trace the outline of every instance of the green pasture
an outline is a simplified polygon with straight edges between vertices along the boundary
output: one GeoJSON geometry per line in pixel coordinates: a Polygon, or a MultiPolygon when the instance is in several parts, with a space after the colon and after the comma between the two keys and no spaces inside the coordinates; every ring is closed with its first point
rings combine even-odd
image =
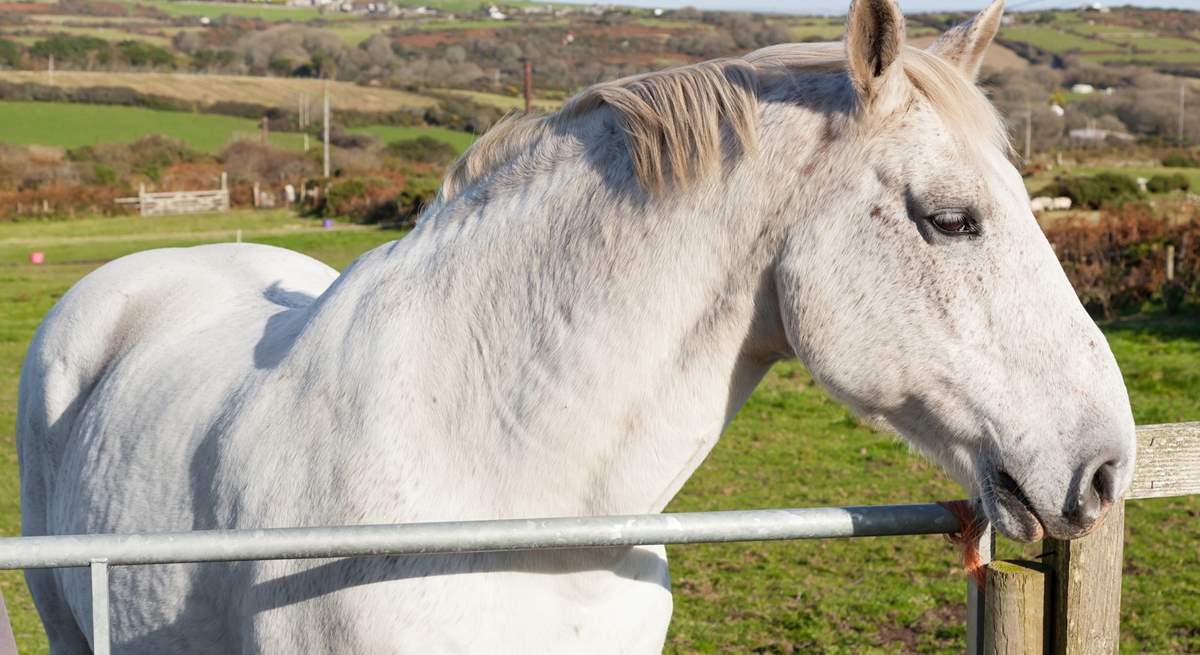
{"type": "Polygon", "coordinates": [[[1000,34],[1001,38],[1028,43],[1048,52],[1057,53],[1074,51],[1083,52],[1111,50],[1115,46],[1095,39],[1074,35],[1050,27],[1030,26],[1014,26],[1003,28],[1000,34]]]}
{"type": "Polygon", "coordinates": [[[49,38],[55,34],[67,34],[73,36],[87,36],[101,39],[112,42],[131,41],[139,41],[166,48],[171,48],[171,39],[162,35],[145,33],[112,27],[89,27],[55,26],[32,30],[29,34],[22,33],[31,31],[27,25],[17,28],[10,28],[0,31],[0,37],[17,40],[27,44],[31,44],[49,38]]]}
{"type": "Polygon", "coordinates": [[[1169,176],[1180,173],[1189,179],[1192,193],[1200,191],[1200,168],[1145,167],[1129,168],[1108,166],[1110,167],[1080,167],[1067,169],[1043,171],[1025,178],[1026,187],[1031,194],[1036,195],[1059,175],[1084,176],[1090,176],[1102,173],[1115,173],[1129,176],[1135,178],[1141,177],[1149,179],[1157,175],[1169,176]]]}
{"type": "MultiPolygon", "coordinates": [[[[220,115],[154,110],[144,108],[86,104],[0,101],[0,142],[21,145],[37,144],[70,148],[104,142],[129,142],[149,134],[161,134],[185,141],[195,149],[206,152],[217,152],[238,138],[258,138],[259,124],[254,120],[220,115]]],[[[300,150],[302,137],[298,134],[275,132],[268,137],[273,145],[300,150]]]]}
{"type": "MultiPolygon", "coordinates": [[[[106,142],[129,142],[149,134],[161,134],[183,140],[198,150],[211,153],[219,151],[238,138],[258,139],[260,126],[256,120],[210,114],[152,110],[143,108],[69,103],[17,102],[0,101],[0,143],[24,145],[38,144],[68,148],[106,142]]],[[[409,127],[376,125],[350,129],[351,132],[371,134],[383,142],[427,136],[449,143],[461,152],[474,141],[474,134],[437,127],[409,127]]],[[[302,147],[302,136],[294,133],[274,132],[269,135],[270,142],[279,147],[298,150],[302,147]]]]}
{"type": "MultiPolygon", "coordinates": [[[[520,110],[524,108],[524,98],[516,95],[511,96],[484,92],[461,90],[448,90],[444,92],[454,95],[462,96],[480,104],[493,106],[503,110],[520,110]]],[[[555,111],[561,106],[561,101],[535,97],[533,103],[536,109],[555,111]]]]}
{"type": "Polygon", "coordinates": [[[475,135],[470,133],[438,127],[414,127],[377,125],[351,129],[350,132],[368,134],[385,144],[393,141],[418,138],[424,136],[430,137],[453,146],[460,153],[466,150],[475,140],[475,135]]]}
{"type": "Polygon", "coordinates": [[[1153,53],[1086,53],[1081,55],[1083,59],[1103,63],[1127,62],[1146,65],[1173,64],[1193,64],[1200,65],[1200,50],[1184,51],[1153,53]]]}
{"type": "MultiPolygon", "coordinates": [[[[830,653],[835,654],[962,653],[964,635],[964,581],[956,563],[956,550],[938,536],[670,547],[676,606],[667,653],[830,653]]],[[[817,386],[800,365],[790,362],[776,367],[741,411],[724,438],[670,506],[671,511],[915,502],[962,497],[963,491],[893,437],[867,429],[817,386]]],[[[16,463],[13,442],[18,371],[27,344],[42,316],[72,283],[106,260],[147,248],[232,240],[234,230],[243,229],[243,240],[290,247],[342,268],[371,246],[399,237],[399,233],[349,227],[327,231],[281,212],[237,212],[225,215],[143,219],[130,217],[61,222],[0,224],[0,536],[19,532],[16,463]],[[26,263],[29,250],[44,250],[48,263],[38,266],[26,263]]],[[[1132,653],[1200,653],[1200,497],[1131,502],[1127,510],[1126,574],[1124,579],[1122,651],[1132,653]]],[[[1200,318],[1142,318],[1103,326],[1124,371],[1137,419],[1144,423],[1200,419],[1200,318]]],[[[42,655],[47,648],[20,574],[6,571],[0,581],[24,655],[42,655]]],[[[1040,551],[1002,542],[1001,553],[1035,555],[1040,551]]]]}
{"type": "Polygon", "coordinates": [[[355,15],[333,11],[323,12],[315,8],[297,7],[288,7],[280,4],[258,3],[197,2],[173,0],[119,0],[126,5],[148,5],[163,12],[170,17],[198,18],[202,17],[217,18],[224,15],[241,18],[250,18],[269,21],[294,21],[298,22],[320,20],[334,21],[356,19],[355,15]]]}

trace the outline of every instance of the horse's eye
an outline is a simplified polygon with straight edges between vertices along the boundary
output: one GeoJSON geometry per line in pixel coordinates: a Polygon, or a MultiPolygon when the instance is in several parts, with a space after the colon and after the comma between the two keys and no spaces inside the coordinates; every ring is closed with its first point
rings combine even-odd
{"type": "Polygon", "coordinates": [[[961,210],[944,210],[933,214],[926,219],[940,232],[951,235],[978,235],[978,228],[967,211],[961,210]]]}

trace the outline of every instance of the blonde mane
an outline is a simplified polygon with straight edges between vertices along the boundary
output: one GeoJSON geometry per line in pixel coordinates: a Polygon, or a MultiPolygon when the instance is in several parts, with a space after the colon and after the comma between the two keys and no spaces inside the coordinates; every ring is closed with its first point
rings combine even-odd
{"type": "MultiPolygon", "coordinates": [[[[607,106],[614,113],[625,135],[626,145],[636,179],[646,192],[657,195],[669,187],[683,188],[720,166],[728,145],[723,135],[728,132],[738,153],[756,152],[758,100],[767,70],[797,73],[835,73],[847,70],[846,57],[842,43],[776,45],[756,51],[742,58],[715,60],[597,84],[570,99],[558,112],[548,115],[510,115],[484,134],[449,168],[439,199],[445,203],[492,170],[527,150],[558,121],[574,118],[607,106]]],[[[970,145],[981,137],[1007,153],[1011,148],[1003,123],[981,90],[954,67],[928,51],[906,45],[900,60],[911,83],[931,104],[964,145],[970,145]]]]}

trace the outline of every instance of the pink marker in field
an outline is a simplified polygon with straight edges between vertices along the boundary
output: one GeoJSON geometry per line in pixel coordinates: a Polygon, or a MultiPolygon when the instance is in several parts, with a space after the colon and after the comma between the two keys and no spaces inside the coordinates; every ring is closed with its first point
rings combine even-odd
{"type": "Polygon", "coordinates": [[[44,252],[40,251],[35,251],[30,253],[29,258],[30,263],[35,264],[43,264],[45,260],[44,252]]]}

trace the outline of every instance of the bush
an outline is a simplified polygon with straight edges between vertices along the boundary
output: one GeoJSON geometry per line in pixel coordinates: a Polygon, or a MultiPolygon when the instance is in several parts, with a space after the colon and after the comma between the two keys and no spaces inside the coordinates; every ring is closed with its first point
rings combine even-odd
{"type": "Polygon", "coordinates": [[[1176,311],[1186,302],[1200,302],[1200,212],[1193,211],[1188,220],[1171,222],[1155,216],[1145,206],[1130,204],[1118,210],[1105,210],[1097,223],[1078,218],[1054,223],[1046,229],[1046,236],[1053,245],[1067,275],[1084,305],[1094,315],[1106,318],[1143,309],[1148,304],[1161,304],[1169,311],[1176,311]],[[1176,246],[1175,280],[1168,285],[1165,277],[1167,244],[1176,246]]]}
{"type": "Polygon", "coordinates": [[[1169,154],[1161,160],[1164,167],[1187,168],[1191,168],[1200,167],[1200,160],[1192,157],[1187,152],[1176,151],[1169,154]]]}
{"type": "Polygon", "coordinates": [[[16,43],[5,39],[0,39],[0,67],[11,68],[18,68],[21,58],[21,52],[16,43]]]}
{"type": "Polygon", "coordinates": [[[317,174],[318,165],[300,153],[280,149],[254,141],[239,141],[228,146],[218,155],[218,159],[225,167],[231,182],[250,184],[258,182],[274,187],[289,183],[295,184],[304,179],[317,174]]]}
{"type": "Polygon", "coordinates": [[[1147,190],[1152,193],[1168,193],[1176,190],[1187,191],[1190,187],[1190,182],[1187,177],[1179,173],[1168,175],[1156,175],[1151,177],[1147,183],[1147,190]]]}
{"type": "Polygon", "coordinates": [[[441,165],[447,165],[456,159],[458,155],[457,151],[449,144],[425,135],[416,138],[393,141],[386,146],[386,152],[390,155],[407,161],[441,165]]]}
{"type": "Polygon", "coordinates": [[[1112,173],[1101,173],[1094,176],[1086,177],[1067,176],[1058,178],[1055,182],[1033,195],[1054,197],[1063,196],[1071,198],[1073,206],[1097,209],[1107,206],[1119,206],[1131,200],[1136,200],[1141,194],[1135,179],[1127,175],[1112,173]]]}
{"type": "Polygon", "coordinates": [[[328,188],[317,211],[319,215],[326,217],[345,217],[361,223],[375,223],[395,220],[398,213],[396,198],[400,196],[405,186],[404,179],[400,177],[369,176],[347,178],[334,181],[328,188]]]}

